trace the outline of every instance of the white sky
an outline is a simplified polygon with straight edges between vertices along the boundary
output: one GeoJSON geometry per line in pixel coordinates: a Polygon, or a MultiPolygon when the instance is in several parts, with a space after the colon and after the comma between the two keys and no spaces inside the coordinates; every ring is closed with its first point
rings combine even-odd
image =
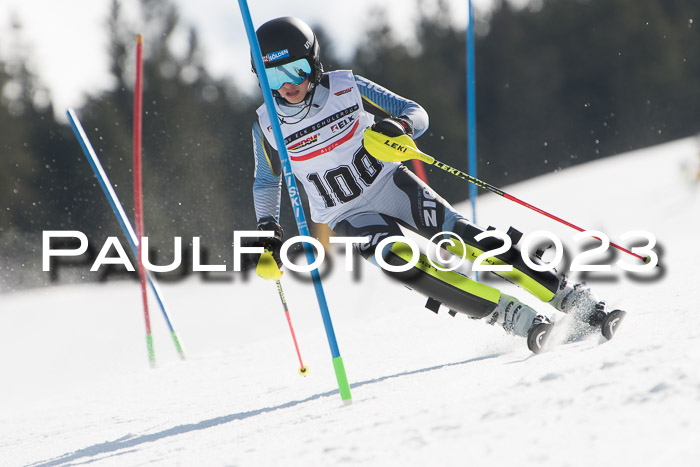
{"type": "MultiPolygon", "coordinates": [[[[30,64],[50,93],[58,114],[64,114],[66,108],[82,106],[85,96],[109,87],[106,23],[111,0],[1,0],[0,15],[0,55],[5,58],[12,54],[17,45],[8,33],[13,16],[21,20],[23,44],[30,50],[30,64]]],[[[390,14],[388,19],[399,37],[410,39],[410,32],[404,25],[413,23],[415,2],[410,0],[355,0],[341,2],[329,0],[248,0],[255,27],[270,19],[281,16],[297,16],[311,24],[323,24],[341,54],[350,52],[354,43],[371,19],[368,14],[372,7],[380,5],[390,14]]],[[[240,88],[248,90],[256,84],[248,65],[248,47],[237,0],[173,0],[179,7],[182,25],[194,25],[198,30],[205,54],[208,69],[215,77],[230,77],[237,80],[240,88]]],[[[468,17],[466,0],[448,0],[456,25],[465,27],[468,17]]],[[[136,10],[137,0],[122,0],[123,9],[130,18],[136,10]]],[[[474,0],[474,6],[479,10],[487,10],[495,0],[474,0]]]]}

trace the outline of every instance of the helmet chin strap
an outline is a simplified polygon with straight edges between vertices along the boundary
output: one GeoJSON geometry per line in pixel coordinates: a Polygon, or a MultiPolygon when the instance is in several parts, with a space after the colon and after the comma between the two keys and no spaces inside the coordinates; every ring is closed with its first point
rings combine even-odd
{"type": "Polygon", "coordinates": [[[275,98],[288,106],[295,106],[300,104],[303,102],[303,105],[297,113],[292,115],[284,115],[277,113],[280,123],[297,123],[307,117],[312,107],[313,100],[317,87],[315,83],[310,83],[303,101],[298,104],[293,104],[286,100],[278,91],[274,91],[275,98]],[[297,122],[289,122],[284,119],[295,118],[300,117],[297,122]],[[302,117],[298,116],[305,111],[307,112],[302,117]]]}

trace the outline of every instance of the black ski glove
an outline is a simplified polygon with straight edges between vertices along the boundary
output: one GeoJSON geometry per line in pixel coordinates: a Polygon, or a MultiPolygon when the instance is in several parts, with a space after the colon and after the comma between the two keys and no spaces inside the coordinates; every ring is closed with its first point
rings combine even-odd
{"type": "Polygon", "coordinates": [[[272,237],[266,237],[258,239],[257,246],[262,246],[265,250],[270,251],[278,266],[278,267],[282,267],[282,262],[280,256],[280,252],[282,245],[282,241],[284,234],[283,230],[280,224],[270,217],[267,217],[260,220],[257,226],[257,230],[262,231],[272,231],[275,235],[272,237]]]}
{"type": "Polygon", "coordinates": [[[374,131],[390,137],[395,137],[404,135],[413,136],[413,125],[410,119],[404,115],[399,117],[390,117],[377,122],[370,128],[374,131]]]}

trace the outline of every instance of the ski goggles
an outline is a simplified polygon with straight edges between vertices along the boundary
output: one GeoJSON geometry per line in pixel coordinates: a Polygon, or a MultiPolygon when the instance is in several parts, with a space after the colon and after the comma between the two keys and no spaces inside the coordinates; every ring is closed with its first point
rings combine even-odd
{"type": "Polygon", "coordinates": [[[265,70],[271,90],[278,90],[286,83],[290,83],[294,85],[298,85],[304,82],[311,74],[311,66],[307,59],[303,58],[292,62],[274,67],[265,69],[265,70]]]}

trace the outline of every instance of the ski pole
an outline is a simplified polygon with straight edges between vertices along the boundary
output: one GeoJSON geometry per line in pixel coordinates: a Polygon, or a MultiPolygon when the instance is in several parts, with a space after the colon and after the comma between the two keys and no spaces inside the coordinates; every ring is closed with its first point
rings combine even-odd
{"type": "MultiPolygon", "coordinates": [[[[489,191],[497,195],[533,210],[580,232],[585,232],[586,230],[565,220],[547,212],[505,192],[494,186],[446,164],[419,150],[412,139],[406,135],[395,137],[388,137],[369,128],[364,132],[364,141],[365,147],[370,154],[382,160],[398,162],[408,159],[418,159],[428,164],[439,168],[461,179],[474,184],[478,187],[489,191]]],[[[610,241],[610,246],[641,260],[646,264],[651,261],[651,257],[639,255],[610,241]]]]}
{"type": "Polygon", "coordinates": [[[283,307],[290,330],[293,341],[298,358],[299,359],[300,367],[298,371],[300,375],[305,376],[308,372],[308,368],[303,363],[299,348],[295,334],[292,324],[288,307],[284,293],[281,284],[280,280],[276,280],[276,285],[280,299],[282,303],[283,307]]]}

